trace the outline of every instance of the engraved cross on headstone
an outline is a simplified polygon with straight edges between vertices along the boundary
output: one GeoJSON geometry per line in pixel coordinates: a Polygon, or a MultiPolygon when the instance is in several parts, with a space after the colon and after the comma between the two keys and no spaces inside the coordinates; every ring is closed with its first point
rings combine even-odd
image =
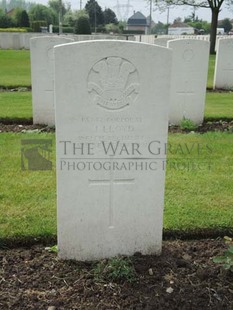
{"type": "Polygon", "coordinates": [[[189,89],[192,88],[188,86],[189,82],[187,81],[186,80],[184,90],[175,92],[177,93],[177,94],[182,96],[183,97],[182,102],[181,104],[180,102],[180,104],[182,111],[184,117],[185,117],[186,111],[185,112],[186,108],[186,106],[188,99],[189,101],[190,96],[192,96],[196,93],[193,91],[189,89]]]}
{"type": "Polygon", "coordinates": [[[110,178],[96,179],[89,179],[89,184],[92,185],[98,185],[109,186],[109,228],[114,228],[113,218],[114,212],[114,185],[118,185],[133,184],[135,180],[130,178],[128,179],[118,178],[114,178],[114,174],[111,168],[110,173],[110,178]]]}

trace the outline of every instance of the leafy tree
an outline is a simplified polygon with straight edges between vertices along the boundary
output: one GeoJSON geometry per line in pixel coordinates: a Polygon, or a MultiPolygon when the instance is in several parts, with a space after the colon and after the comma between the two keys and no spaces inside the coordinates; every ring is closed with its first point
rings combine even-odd
{"type": "Polygon", "coordinates": [[[195,11],[193,12],[192,12],[188,19],[189,19],[190,22],[193,22],[198,21],[198,17],[195,15],[195,11]]]}
{"type": "Polygon", "coordinates": [[[231,5],[233,4],[233,0],[154,0],[155,3],[159,6],[164,7],[164,5],[186,5],[191,6],[195,8],[201,7],[202,8],[207,8],[211,10],[211,14],[212,16],[211,21],[210,42],[210,53],[213,54],[215,53],[215,51],[216,35],[217,31],[218,19],[219,13],[224,2],[225,4],[231,5]]]}
{"type": "Polygon", "coordinates": [[[17,8],[15,11],[14,15],[14,19],[16,24],[16,26],[21,27],[30,27],[29,18],[28,14],[27,14],[26,10],[20,9],[22,8],[17,8]]]}
{"type": "Polygon", "coordinates": [[[12,18],[9,16],[5,14],[0,14],[0,28],[5,28],[14,27],[15,25],[15,24],[12,18]]]}
{"type": "Polygon", "coordinates": [[[42,20],[43,21],[38,20],[36,21],[32,21],[31,23],[31,27],[33,32],[41,32],[41,27],[46,27],[48,26],[46,21],[42,20]]]}
{"type": "Polygon", "coordinates": [[[182,23],[182,20],[179,16],[178,18],[174,19],[173,23],[176,24],[178,23],[182,23]]]}
{"type": "Polygon", "coordinates": [[[25,11],[27,10],[23,10],[21,14],[20,22],[20,26],[23,27],[30,27],[29,17],[27,12],[25,11]]]}
{"type": "Polygon", "coordinates": [[[151,34],[166,34],[167,32],[167,24],[163,24],[163,23],[159,21],[151,30],[151,34]]]}
{"type": "Polygon", "coordinates": [[[7,5],[6,0],[4,0],[0,1],[0,15],[0,16],[4,15],[1,13],[1,11],[4,12],[5,12],[6,8],[7,10],[7,5]]]}
{"type": "Polygon", "coordinates": [[[232,26],[230,19],[226,18],[225,19],[218,23],[218,27],[220,28],[224,28],[224,30],[227,34],[230,30],[231,32],[232,26]]]}
{"type": "Polygon", "coordinates": [[[123,32],[120,26],[120,24],[116,24],[110,23],[111,24],[106,24],[105,27],[106,32],[109,33],[121,33],[123,32]]]}
{"type": "Polygon", "coordinates": [[[194,13],[193,13],[189,16],[184,18],[184,23],[193,22],[202,22],[202,20],[197,17],[199,16],[194,16],[194,13]]]}
{"type": "Polygon", "coordinates": [[[80,17],[82,16],[86,16],[89,20],[89,16],[87,12],[85,11],[87,10],[78,10],[74,11],[68,10],[64,16],[64,24],[66,24],[72,27],[76,26],[75,25],[76,20],[80,17]]]}
{"type": "Polygon", "coordinates": [[[29,14],[30,20],[31,22],[36,21],[44,21],[48,24],[46,25],[53,24],[58,24],[58,19],[54,10],[45,6],[40,4],[36,4],[30,9],[29,14]]]}
{"type": "Polygon", "coordinates": [[[102,9],[99,5],[97,1],[93,0],[89,0],[86,4],[85,6],[85,10],[86,10],[88,14],[90,19],[90,23],[91,27],[93,27],[104,24],[104,17],[102,9]]]}
{"type": "Polygon", "coordinates": [[[20,8],[25,10],[29,10],[34,4],[34,3],[23,0],[4,0],[0,1],[0,8],[2,8],[5,12],[5,10],[9,11],[14,8],[20,8]]]}
{"type": "Polygon", "coordinates": [[[48,3],[49,8],[50,8],[55,12],[57,20],[63,23],[64,17],[64,16],[67,12],[71,11],[71,8],[70,3],[63,4],[65,3],[61,0],[49,0],[48,3]]]}
{"type": "Polygon", "coordinates": [[[120,33],[124,33],[123,32],[127,25],[126,21],[120,21],[118,25],[120,32],[120,33]]]}
{"type": "Polygon", "coordinates": [[[104,24],[117,24],[118,22],[116,15],[111,9],[107,8],[103,11],[104,20],[104,24]]]}
{"type": "Polygon", "coordinates": [[[22,13],[23,9],[22,9],[18,7],[14,9],[14,13],[13,16],[12,16],[15,22],[16,26],[20,27],[19,26],[21,13],[22,13]]]}
{"type": "Polygon", "coordinates": [[[83,15],[84,16],[80,16],[75,22],[75,33],[78,34],[91,34],[91,29],[89,19],[87,16],[83,15]]]}
{"type": "Polygon", "coordinates": [[[61,7],[61,11],[63,17],[70,8],[70,5],[67,6],[67,8],[61,0],[49,0],[48,2],[48,6],[52,9],[58,14],[56,15],[59,15],[60,9],[61,7]]]}
{"type": "Polygon", "coordinates": [[[68,12],[67,11],[63,17],[63,23],[69,26],[73,27],[74,25],[75,20],[74,15],[74,14],[70,9],[68,12]]]}
{"type": "Polygon", "coordinates": [[[211,24],[206,21],[203,20],[198,18],[198,16],[197,15],[194,19],[189,16],[184,19],[184,23],[186,23],[190,26],[198,30],[204,29],[205,33],[210,33],[211,25],[211,24]]]}

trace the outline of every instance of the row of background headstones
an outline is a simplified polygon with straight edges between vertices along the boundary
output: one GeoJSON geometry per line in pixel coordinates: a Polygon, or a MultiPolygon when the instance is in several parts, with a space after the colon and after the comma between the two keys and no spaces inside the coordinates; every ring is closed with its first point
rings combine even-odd
{"type": "MultiPolygon", "coordinates": [[[[171,79],[171,94],[170,113],[169,120],[171,124],[179,124],[182,119],[189,119],[198,124],[202,123],[204,115],[206,87],[207,82],[209,51],[209,42],[204,40],[182,39],[172,40],[167,42],[169,48],[173,49],[173,63],[171,79]]],[[[37,38],[31,39],[31,59],[32,81],[33,113],[33,120],[35,124],[44,124],[55,125],[54,112],[54,91],[53,86],[54,82],[53,63],[53,46],[75,41],[70,38],[60,36],[37,38]]],[[[233,87],[233,71],[230,66],[232,51],[232,40],[221,40],[220,51],[217,56],[215,75],[215,87],[228,88],[233,87]]]]}
{"type": "Polygon", "coordinates": [[[165,169],[163,164],[166,160],[166,154],[155,153],[150,149],[153,144],[166,145],[167,139],[169,96],[177,103],[176,109],[196,117],[199,123],[203,117],[204,99],[206,90],[209,50],[209,42],[205,41],[186,39],[168,41],[168,48],[154,45],[120,41],[95,41],[67,44],[70,40],[65,37],[31,39],[31,58],[34,77],[40,77],[36,85],[43,85],[43,91],[40,95],[45,96],[46,91],[55,94],[56,118],[56,135],[58,242],[59,256],[64,259],[92,260],[121,255],[131,255],[137,252],[144,254],[157,254],[161,253],[165,174],[165,169]],[[129,163],[135,169],[106,169],[102,166],[114,162],[125,166],[129,163]],[[116,145],[121,144],[120,149],[116,148],[114,154],[103,149],[103,143],[116,145]],[[86,162],[97,164],[95,169],[85,169],[86,162]],[[112,107],[115,103],[119,104],[118,108],[112,107]],[[141,152],[134,153],[135,148],[141,152]],[[193,110],[189,110],[191,105],[193,110]]]}
{"type": "MultiPolygon", "coordinates": [[[[68,34],[67,37],[73,39],[74,41],[91,40],[106,39],[110,39],[125,40],[126,38],[131,41],[133,41],[166,46],[169,40],[178,39],[197,39],[207,41],[211,40],[209,35],[194,35],[190,36],[186,35],[181,36],[175,35],[160,35],[156,37],[153,35],[137,35],[133,36],[131,35],[127,37],[126,36],[98,35],[74,35],[68,34]]],[[[17,33],[11,32],[13,33],[0,32],[0,49],[30,49],[30,39],[34,37],[45,36],[51,35],[52,36],[57,36],[56,34],[40,33],[17,33]]],[[[228,38],[229,36],[218,35],[217,40],[224,38],[228,38]]],[[[217,49],[217,43],[216,46],[217,49]]]]}
{"type": "MultiPolygon", "coordinates": [[[[208,35],[161,35],[157,36],[151,35],[135,35],[135,41],[137,42],[141,42],[145,43],[154,44],[167,47],[167,42],[171,40],[178,39],[195,39],[199,40],[210,41],[210,36],[208,35]]],[[[232,35],[226,36],[228,35],[217,35],[216,40],[215,52],[217,49],[219,39],[226,39],[233,38],[233,36],[232,35]]]]}
{"type": "Polygon", "coordinates": [[[177,103],[176,109],[196,117],[196,122],[200,122],[203,117],[203,112],[208,68],[209,42],[205,41],[186,39],[168,41],[168,48],[153,45],[111,40],[95,41],[56,45],[69,42],[66,38],[50,38],[31,39],[32,67],[37,61],[34,57],[38,53],[37,74],[41,79],[40,83],[55,95],[57,175],[58,245],[60,257],[65,259],[92,260],[121,255],[131,255],[137,252],[144,254],[157,254],[161,253],[163,212],[165,180],[165,170],[163,164],[166,160],[166,152],[162,154],[153,152],[151,146],[157,143],[165,146],[167,139],[169,96],[177,103]],[[104,169],[103,165],[111,166],[113,161],[124,168],[129,163],[135,169],[104,169]],[[103,143],[116,145],[114,153],[105,151],[110,148],[103,147],[103,143]],[[97,164],[96,168],[85,168],[87,162],[97,164]],[[50,76],[46,76],[46,67],[50,70],[50,76]],[[189,111],[191,105],[193,110],[189,111]]]}
{"type": "MultiPolygon", "coordinates": [[[[55,125],[54,100],[54,72],[53,68],[54,64],[53,49],[56,45],[74,42],[76,38],[77,41],[84,41],[97,39],[106,39],[106,36],[76,36],[74,40],[73,36],[66,36],[51,35],[47,36],[34,37],[30,39],[30,48],[31,68],[32,90],[33,116],[33,123],[38,124],[55,125]]],[[[116,39],[122,39],[122,37],[116,37],[116,39]]]]}
{"type": "MultiPolygon", "coordinates": [[[[13,49],[17,50],[22,49],[30,49],[30,39],[34,37],[41,37],[48,36],[55,37],[59,36],[57,34],[41,33],[8,33],[0,32],[0,49],[13,49]]],[[[121,36],[103,35],[64,35],[67,37],[75,41],[92,40],[105,39],[126,40],[126,36],[121,36]]],[[[134,36],[130,36],[129,35],[128,40],[134,40],[134,36]]]]}

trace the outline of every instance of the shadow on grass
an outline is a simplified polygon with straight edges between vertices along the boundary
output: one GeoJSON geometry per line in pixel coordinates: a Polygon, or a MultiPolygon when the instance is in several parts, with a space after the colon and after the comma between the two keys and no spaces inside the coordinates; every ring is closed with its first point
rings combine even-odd
{"type": "Polygon", "coordinates": [[[229,122],[233,121],[233,117],[231,116],[228,117],[226,116],[222,117],[205,117],[204,119],[204,123],[211,122],[217,122],[222,121],[229,122]]]}
{"type": "Polygon", "coordinates": [[[172,240],[176,239],[185,240],[190,240],[209,239],[215,239],[219,237],[222,238],[225,236],[232,236],[233,234],[233,226],[232,228],[226,227],[218,227],[214,228],[201,228],[189,230],[172,230],[164,229],[163,232],[163,239],[166,240],[172,240]]]}
{"type": "Polygon", "coordinates": [[[31,118],[11,118],[5,117],[7,118],[1,118],[0,116],[0,123],[4,124],[5,125],[33,125],[33,119],[31,118]]]}
{"type": "Polygon", "coordinates": [[[46,245],[46,246],[51,244],[52,245],[57,244],[57,236],[55,235],[51,235],[25,236],[21,235],[23,236],[18,236],[10,238],[0,238],[0,249],[6,249],[22,247],[30,248],[32,246],[39,244],[46,245]]]}
{"type": "MultiPolygon", "coordinates": [[[[171,230],[163,229],[163,240],[191,240],[212,239],[222,238],[225,236],[233,236],[233,228],[225,227],[217,227],[210,229],[205,229],[185,230],[171,230]]],[[[39,244],[45,245],[45,246],[57,244],[57,235],[25,236],[21,235],[23,236],[18,236],[10,238],[0,238],[0,249],[9,249],[21,247],[29,248],[32,246],[39,244]]]]}

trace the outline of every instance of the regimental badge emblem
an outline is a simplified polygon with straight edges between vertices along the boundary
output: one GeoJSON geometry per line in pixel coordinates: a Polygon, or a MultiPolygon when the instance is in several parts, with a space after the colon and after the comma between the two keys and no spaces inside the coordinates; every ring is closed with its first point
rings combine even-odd
{"type": "Polygon", "coordinates": [[[138,95],[139,91],[139,76],[138,71],[132,63],[125,59],[118,57],[108,57],[101,60],[94,65],[90,71],[88,77],[88,92],[90,96],[92,102],[101,107],[105,109],[112,110],[118,110],[128,106],[132,104],[136,99],[138,95]]]}

